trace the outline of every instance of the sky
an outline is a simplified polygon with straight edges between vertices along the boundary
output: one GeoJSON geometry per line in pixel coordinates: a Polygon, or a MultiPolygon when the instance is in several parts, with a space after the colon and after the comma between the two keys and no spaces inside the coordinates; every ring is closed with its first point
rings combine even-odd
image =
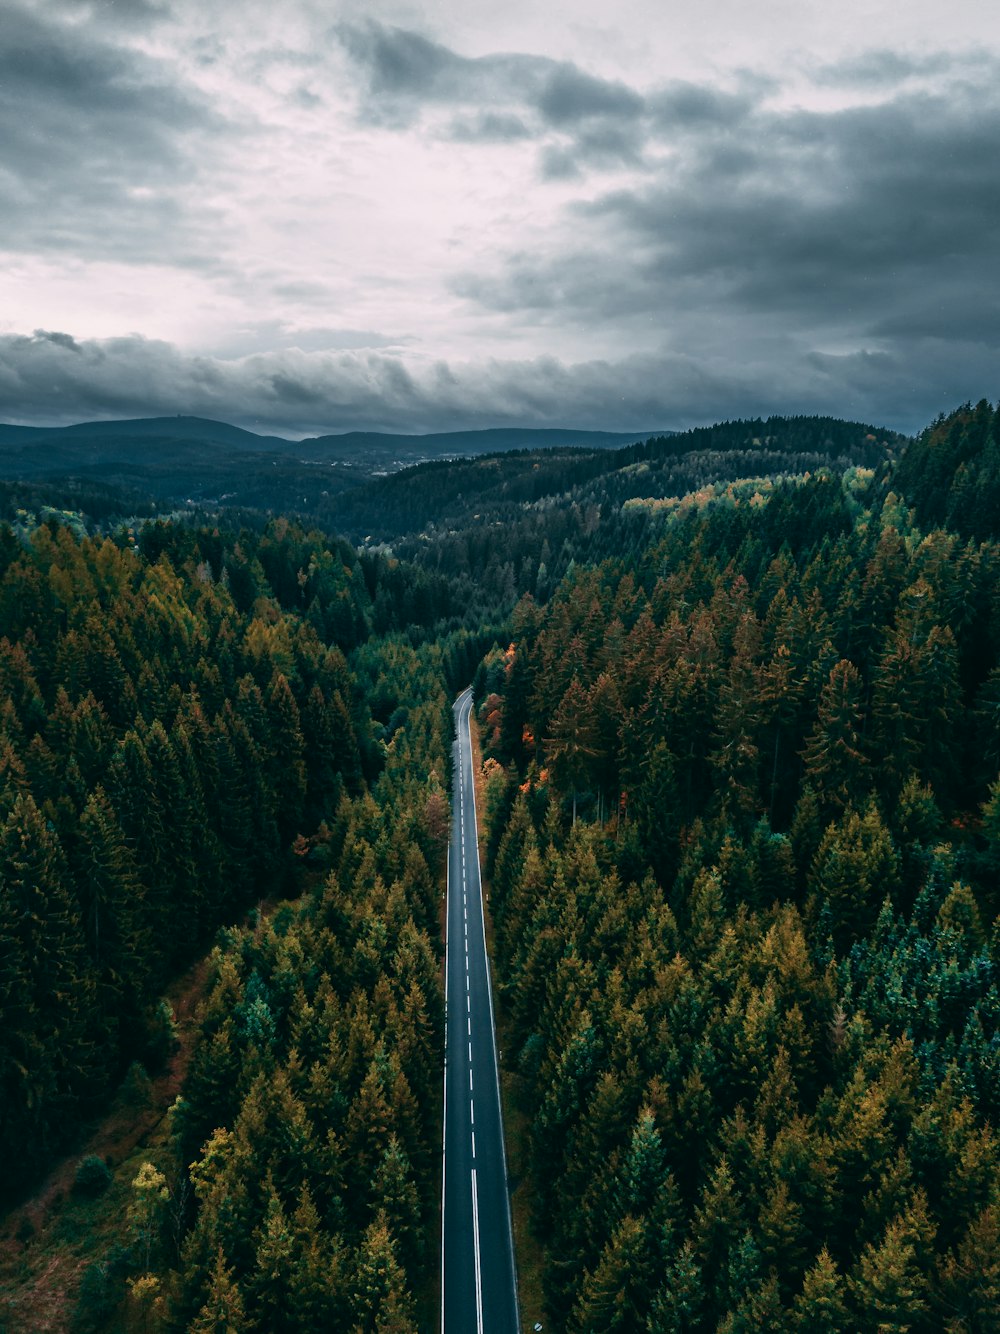
{"type": "Polygon", "coordinates": [[[417,432],[508,425],[634,430],[683,427],[760,414],[827,413],[912,432],[965,401],[1000,396],[1000,10],[979,0],[698,0],[546,0],[374,0],[1,0],[0,54],[0,421],[39,424],[180,413],[208,416],[291,437],[357,428],[417,432]]]}

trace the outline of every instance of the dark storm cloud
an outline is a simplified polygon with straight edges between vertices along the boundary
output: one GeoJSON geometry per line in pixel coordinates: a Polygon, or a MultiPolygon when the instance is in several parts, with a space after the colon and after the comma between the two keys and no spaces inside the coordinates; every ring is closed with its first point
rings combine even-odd
{"type": "Polygon", "coordinates": [[[540,152],[540,174],[543,180],[564,180],[582,176],[586,167],[613,168],[641,165],[643,140],[641,135],[634,133],[631,128],[614,125],[598,124],[584,128],[573,141],[546,144],[540,152]]]}
{"type": "Polygon", "coordinates": [[[361,109],[363,117],[374,124],[409,124],[417,120],[427,106],[480,107],[523,103],[529,100],[532,92],[556,63],[544,58],[499,55],[467,59],[415,32],[385,26],[373,20],[360,24],[342,24],[335,30],[342,44],[362,72],[368,85],[361,109]]]}
{"type": "Polygon", "coordinates": [[[33,337],[0,336],[0,419],[55,424],[97,418],[193,413],[265,429],[306,434],[353,429],[384,429],[415,433],[514,424],[630,429],[692,425],[741,415],[780,412],[828,412],[913,431],[962,399],[979,396],[995,358],[976,344],[926,341],[911,347],[905,357],[891,351],[838,355],[797,349],[792,341],[759,347],[749,339],[742,356],[671,353],[567,364],[554,358],[408,366],[397,356],[375,351],[307,352],[294,349],[229,360],[186,354],[166,343],[134,337],[97,341],[38,331],[33,337]]]}
{"type": "Polygon", "coordinates": [[[365,76],[367,87],[361,106],[362,118],[372,124],[402,127],[418,122],[427,111],[451,108],[456,112],[445,129],[447,137],[466,142],[510,142],[532,136],[542,138],[551,132],[572,136],[574,159],[571,175],[580,163],[635,161],[645,135],[645,98],[624,84],[595,77],[568,62],[521,54],[466,58],[419,34],[370,21],[364,24],[342,24],[337,30],[342,43],[365,76]]]}
{"type": "Polygon", "coordinates": [[[690,138],[715,139],[736,129],[777,85],[771,78],[734,75],[735,89],[702,86],[678,79],[644,93],[620,81],[598,78],[572,63],[522,53],[466,58],[420,34],[372,22],[340,25],[336,32],[363,77],[358,113],[363,124],[401,130],[419,124],[458,143],[509,144],[528,139],[536,140],[539,177],[544,181],[569,181],[593,170],[646,169],[646,153],[661,141],[675,148],[690,138]]]}
{"type": "Polygon", "coordinates": [[[544,120],[555,126],[564,127],[596,116],[632,120],[642,115],[645,106],[643,98],[622,84],[597,79],[570,65],[560,65],[547,77],[538,97],[538,108],[544,120]]]}
{"type": "Polygon", "coordinates": [[[458,291],[493,310],[575,311],[578,318],[654,317],[680,330],[745,316],[809,334],[821,344],[833,337],[933,337],[955,333],[965,311],[968,331],[1000,345],[1000,325],[995,318],[1000,276],[1000,174],[994,169],[995,145],[1000,142],[1000,68],[991,80],[933,96],[927,93],[902,94],[882,105],[827,112],[755,110],[724,134],[686,141],[683,152],[663,166],[658,176],[570,208],[558,244],[545,253],[511,252],[498,272],[464,275],[458,291]]]}
{"type": "Polygon", "coordinates": [[[198,153],[204,151],[204,132],[221,124],[194,93],[178,86],[172,74],[149,57],[120,46],[92,26],[47,21],[22,6],[7,5],[0,28],[0,207],[4,222],[0,243],[9,249],[30,248],[33,252],[71,251],[79,257],[163,259],[175,255],[193,242],[178,193],[194,185],[198,153]]]}
{"type": "Polygon", "coordinates": [[[63,422],[112,416],[194,414],[302,432],[363,428],[421,431],[519,423],[641,427],[672,417],[710,390],[716,402],[725,400],[722,382],[692,361],[675,357],[670,365],[633,358],[615,366],[603,361],[568,366],[548,356],[534,360],[409,367],[397,357],[376,352],[305,353],[298,351],[272,352],[231,361],[186,355],[168,344],[136,337],[76,342],[68,336],[39,331],[32,337],[0,336],[0,420],[63,422]]]}
{"type": "Polygon", "coordinates": [[[759,99],[761,90],[750,92],[732,92],[676,80],[649,97],[647,104],[657,129],[669,131],[699,128],[730,128],[745,119],[759,99]]]}

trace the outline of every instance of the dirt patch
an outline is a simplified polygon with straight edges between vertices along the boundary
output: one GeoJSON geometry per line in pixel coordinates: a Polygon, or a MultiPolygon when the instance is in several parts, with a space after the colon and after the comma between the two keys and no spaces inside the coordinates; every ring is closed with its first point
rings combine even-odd
{"type": "Polygon", "coordinates": [[[154,1079],[146,1103],[138,1108],[120,1093],[79,1149],[57,1162],[32,1198],[10,1212],[0,1223],[0,1334],[62,1334],[66,1331],[82,1272],[96,1257],[95,1252],[114,1239],[115,1230],[120,1230],[130,1182],[137,1169],[130,1161],[141,1150],[151,1149],[166,1138],[166,1113],[182,1088],[197,1036],[197,1013],[210,976],[210,959],[204,958],[171,985],[166,994],[177,1022],[177,1046],[162,1073],[154,1079]],[[110,1165],[116,1178],[106,1195],[95,1201],[82,1201],[72,1192],[76,1168],[82,1156],[97,1155],[110,1165]]]}

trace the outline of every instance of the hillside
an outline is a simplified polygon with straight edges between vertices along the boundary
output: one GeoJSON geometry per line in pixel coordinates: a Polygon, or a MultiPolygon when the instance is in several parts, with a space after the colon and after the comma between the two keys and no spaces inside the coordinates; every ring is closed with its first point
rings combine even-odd
{"type": "Polygon", "coordinates": [[[614,433],[549,429],[478,430],[415,435],[352,432],[295,441],[201,418],[180,416],[116,421],[84,422],[54,429],[0,424],[0,476],[11,480],[74,478],[144,489],[161,501],[215,503],[222,501],[274,510],[315,507],[321,496],[347,489],[360,477],[384,474],[428,460],[524,449],[574,446],[608,450],[645,438],[646,432],[614,433]]]}
{"type": "Polygon", "coordinates": [[[354,540],[392,540],[419,533],[430,525],[436,533],[488,523],[510,522],[532,506],[550,507],[552,503],[604,506],[609,514],[631,498],[658,499],[684,495],[707,483],[753,477],[771,478],[828,468],[839,471],[852,466],[874,467],[890,458],[905,444],[905,436],[870,425],[821,417],[768,418],[729,422],[637,442],[614,449],[531,449],[473,459],[430,463],[366,483],[350,494],[323,500],[317,514],[354,540]]]}
{"type": "Polygon", "coordinates": [[[430,1327],[436,1314],[442,1010],[440,913],[447,823],[449,700],[472,679],[485,756],[478,824],[485,854],[506,1094],[518,1138],[516,1195],[540,1277],[530,1316],[558,1334],[909,1329],[914,1334],[995,1330],[1000,1199],[1000,893],[1000,543],[956,527],[992,519],[973,508],[936,527],[936,489],[953,498],[963,469],[992,467],[1000,413],[963,407],[912,442],[862,424],[815,417],[741,421],[613,449],[520,450],[425,465],[357,484],[315,522],[225,506],[125,528],[86,510],[109,499],[100,486],[44,484],[51,508],[0,529],[0,1002],[0,1138],[9,1162],[0,1267],[10,1319],[45,1295],[73,1331],[241,1329],[407,1331],[430,1327]],[[179,1098],[141,1161],[73,1160],[109,1105],[116,1117],[167,1063],[175,1034],[163,993],[199,955],[206,989],[179,1098]],[[31,1195],[52,1168],[75,1183],[69,1199],[31,1195]],[[333,530],[369,523],[387,538],[357,548],[333,530]],[[48,1274],[75,1275],[54,1295],[48,1274]]]}
{"type": "Polygon", "coordinates": [[[192,416],[89,423],[60,428],[0,427],[0,483],[8,482],[3,516],[51,504],[51,486],[86,494],[103,517],[116,511],[124,516],[182,509],[212,512],[224,509],[310,517],[328,530],[361,542],[394,542],[433,526],[438,532],[487,522],[507,522],[531,506],[553,500],[618,507],[627,499],[678,496],[713,480],[803,472],[820,467],[874,466],[902,444],[902,436],[870,426],[828,418],[775,418],[731,422],[685,432],[649,435],[546,429],[500,429],[411,436],[359,432],[291,441],[192,416]]]}

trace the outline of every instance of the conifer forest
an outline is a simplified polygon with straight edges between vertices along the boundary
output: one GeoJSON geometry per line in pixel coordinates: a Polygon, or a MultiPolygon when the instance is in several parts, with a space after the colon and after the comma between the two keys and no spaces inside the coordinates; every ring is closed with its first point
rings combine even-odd
{"type": "Polygon", "coordinates": [[[0,1330],[108,1334],[414,1334],[437,1330],[441,1295],[445,896],[452,801],[453,700],[472,684],[480,841],[524,1326],[559,1334],[993,1334],[1000,1330],[1000,411],[984,400],[940,417],[912,440],[869,424],[810,416],[734,421],[621,447],[527,449],[426,463],[312,494],[298,476],[279,506],[202,498],[186,506],[136,477],[70,473],[0,483],[0,1330]]]}

